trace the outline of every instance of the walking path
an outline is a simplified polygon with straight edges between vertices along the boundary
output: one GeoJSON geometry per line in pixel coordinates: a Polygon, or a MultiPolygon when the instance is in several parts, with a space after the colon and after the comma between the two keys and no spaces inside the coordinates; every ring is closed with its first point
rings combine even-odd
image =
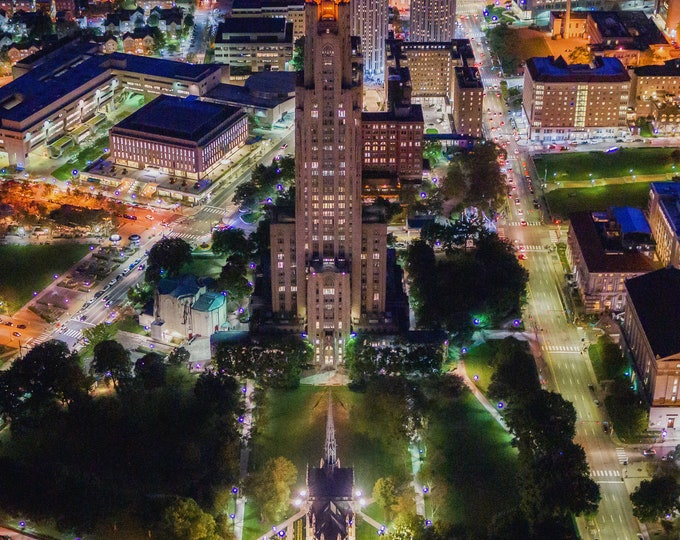
{"type": "MultiPolygon", "coordinates": [[[[252,381],[247,380],[243,388],[244,392],[244,415],[238,419],[241,425],[241,438],[242,442],[240,456],[240,462],[239,483],[242,487],[246,479],[248,471],[248,464],[250,449],[249,445],[252,427],[252,415],[255,405],[253,400],[254,386],[252,381]]],[[[234,533],[236,540],[242,540],[243,534],[246,498],[239,488],[234,488],[239,490],[234,495],[236,505],[234,523],[234,533]]]]}
{"type": "Polygon", "coordinates": [[[486,398],[469,377],[466,371],[464,360],[462,358],[458,360],[459,374],[462,378],[464,382],[472,392],[474,396],[479,402],[491,415],[499,424],[504,430],[509,431],[508,427],[496,406],[492,405],[487,398],[486,398]]]}

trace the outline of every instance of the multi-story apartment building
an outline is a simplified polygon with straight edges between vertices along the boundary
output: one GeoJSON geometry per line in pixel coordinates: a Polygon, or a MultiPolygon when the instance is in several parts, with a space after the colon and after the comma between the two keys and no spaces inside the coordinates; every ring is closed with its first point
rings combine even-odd
{"type": "Polygon", "coordinates": [[[122,165],[142,170],[150,165],[171,176],[200,180],[210,174],[217,164],[235,149],[244,144],[247,137],[247,116],[240,108],[201,101],[194,97],[181,98],[172,96],[162,95],[124,119],[110,130],[110,144],[112,161],[122,165]]]}
{"type": "Polygon", "coordinates": [[[453,116],[455,129],[458,134],[474,137],[481,137],[483,124],[483,110],[484,88],[478,68],[474,67],[455,67],[454,72],[453,95],[453,116]]]}
{"type": "Polygon", "coordinates": [[[615,137],[627,133],[627,111],[630,86],[630,77],[619,59],[596,57],[591,64],[569,64],[561,57],[535,57],[527,60],[524,78],[523,105],[529,126],[530,140],[551,141],[585,139],[592,137],[615,137]]]}
{"type": "MultiPolygon", "coordinates": [[[[456,67],[472,66],[474,62],[474,55],[469,40],[463,39],[458,39],[446,42],[405,42],[399,39],[389,38],[386,44],[386,61],[387,71],[392,67],[391,73],[399,73],[400,68],[408,68],[410,75],[410,85],[412,97],[416,98],[427,97],[446,97],[453,100],[453,89],[454,71],[456,67]]],[[[387,77],[385,83],[385,93],[389,93],[387,77]]]]}
{"type": "Polygon", "coordinates": [[[388,0],[352,0],[351,5],[352,12],[351,21],[351,34],[360,37],[364,64],[364,73],[365,77],[382,83],[385,66],[385,44],[387,36],[388,18],[388,0]]]}
{"type": "Polygon", "coordinates": [[[215,59],[217,63],[229,64],[231,73],[250,73],[264,71],[284,71],[292,58],[294,45],[293,38],[293,24],[280,17],[264,18],[256,18],[241,17],[237,18],[228,18],[218,25],[214,46],[215,59]]]}
{"type": "Polygon", "coordinates": [[[363,147],[363,170],[386,172],[397,178],[399,182],[418,182],[422,181],[423,161],[422,149],[424,128],[423,114],[421,105],[411,105],[407,106],[396,106],[389,112],[361,113],[361,123],[363,147]]]}
{"type": "Polygon", "coordinates": [[[646,117],[654,114],[660,104],[670,104],[677,105],[680,101],[680,59],[671,59],[660,65],[650,65],[637,67],[632,71],[630,107],[634,108],[636,117],[646,117]]]}
{"type": "Polygon", "coordinates": [[[296,87],[295,144],[296,189],[295,218],[273,222],[271,230],[272,292],[272,310],[278,316],[292,318],[303,328],[314,349],[314,361],[318,367],[331,367],[344,362],[343,350],[352,329],[364,325],[377,325],[384,319],[386,286],[386,223],[362,221],[361,183],[362,161],[361,116],[363,96],[363,74],[359,41],[350,36],[350,0],[307,0],[305,6],[306,41],[303,72],[296,87]]]}
{"type": "Polygon", "coordinates": [[[304,0],[234,0],[230,16],[236,18],[242,17],[255,18],[270,18],[274,17],[283,18],[287,21],[293,24],[293,39],[296,40],[304,35],[304,0]]]}
{"type": "Polygon", "coordinates": [[[588,314],[597,314],[607,311],[621,312],[624,308],[625,302],[624,280],[655,270],[661,266],[653,260],[653,242],[650,228],[641,210],[634,208],[613,208],[608,212],[580,212],[569,215],[570,225],[567,237],[567,257],[572,271],[575,285],[588,314]]]}
{"type": "Polygon", "coordinates": [[[449,41],[454,38],[456,17],[456,0],[411,0],[410,23],[410,41],[417,42],[436,42],[449,41]]]}
{"type": "Polygon", "coordinates": [[[677,437],[677,430],[680,426],[680,407],[678,401],[680,382],[680,334],[677,330],[680,326],[680,270],[673,268],[665,268],[626,281],[626,304],[623,331],[634,358],[636,371],[642,382],[650,404],[649,419],[649,428],[656,430],[667,430],[671,439],[677,437]]]}
{"type": "Polygon", "coordinates": [[[656,243],[657,256],[664,266],[672,266],[680,269],[680,182],[652,182],[650,186],[650,193],[648,213],[651,230],[656,243]]]}

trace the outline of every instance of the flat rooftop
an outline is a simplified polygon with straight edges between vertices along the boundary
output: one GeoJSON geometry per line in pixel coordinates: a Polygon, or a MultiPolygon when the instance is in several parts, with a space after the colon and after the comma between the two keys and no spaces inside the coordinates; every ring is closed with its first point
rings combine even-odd
{"type": "Polygon", "coordinates": [[[22,122],[44,110],[45,117],[56,110],[52,105],[61,98],[71,93],[76,100],[81,93],[85,94],[95,84],[88,84],[96,78],[100,78],[113,70],[117,70],[191,82],[198,82],[215,72],[222,70],[224,66],[216,64],[192,64],[120,53],[115,53],[108,55],[92,54],[92,43],[85,43],[80,46],[73,46],[54,52],[37,63],[25,74],[6,85],[0,88],[0,124],[6,127],[16,127],[8,124],[22,122]]]}
{"type": "Polygon", "coordinates": [[[650,184],[650,189],[659,196],[659,202],[661,210],[671,226],[676,237],[680,232],[680,182],[654,182],[650,184]]]}
{"type": "Polygon", "coordinates": [[[287,21],[282,17],[237,17],[235,18],[227,18],[218,25],[217,35],[228,34],[265,34],[284,33],[287,21]]]}
{"type": "Polygon", "coordinates": [[[596,57],[591,64],[568,64],[561,56],[556,59],[551,56],[546,57],[532,57],[527,60],[526,65],[534,82],[554,82],[558,83],[581,82],[605,82],[609,83],[618,82],[629,82],[630,78],[626,69],[618,58],[602,57],[596,57]]]}
{"type": "Polygon", "coordinates": [[[476,88],[483,89],[483,83],[478,68],[474,67],[456,67],[454,71],[457,81],[461,88],[472,89],[476,88]]]}
{"type": "Polygon", "coordinates": [[[233,0],[232,11],[246,9],[250,10],[254,9],[273,8],[281,8],[291,6],[300,7],[304,7],[304,0],[233,0]]]}
{"type": "Polygon", "coordinates": [[[638,272],[650,272],[659,268],[659,265],[643,254],[636,251],[631,251],[620,249],[614,249],[606,244],[590,212],[578,212],[569,215],[570,225],[577,240],[587,267],[590,273],[615,273],[638,272]]]}
{"type": "Polygon", "coordinates": [[[423,123],[424,121],[422,106],[419,104],[411,104],[406,113],[403,109],[401,113],[392,110],[385,112],[361,112],[361,118],[362,122],[410,122],[423,123]]]}
{"type": "Polygon", "coordinates": [[[155,135],[199,143],[205,137],[221,124],[231,119],[235,122],[245,114],[237,107],[200,101],[194,97],[182,98],[171,96],[161,95],[148,104],[118,123],[111,131],[116,132],[123,130],[128,130],[151,135],[155,135]]]}
{"type": "Polygon", "coordinates": [[[634,68],[634,72],[638,77],[671,76],[680,76],[680,59],[667,60],[663,65],[647,65],[634,68]]]}
{"type": "Polygon", "coordinates": [[[680,334],[677,330],[680,326],[680,274],[680,270],[669,267],[627,280],[625,285],[648,341],[654,355],[663,358],[680,352],[680,334]]]}

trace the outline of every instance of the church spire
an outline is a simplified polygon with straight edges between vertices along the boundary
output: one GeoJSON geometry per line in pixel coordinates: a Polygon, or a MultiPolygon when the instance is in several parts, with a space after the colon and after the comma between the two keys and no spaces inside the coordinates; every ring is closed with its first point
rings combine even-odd
{"type": "Polygon", "coordinates": [[[329,389],[328,398],[328,408],[327,417],[326,436],[324,456],[324,466],[327,472],[331,474],[337,462],[335,432],[332,405],[332,395],[329,389]]]}

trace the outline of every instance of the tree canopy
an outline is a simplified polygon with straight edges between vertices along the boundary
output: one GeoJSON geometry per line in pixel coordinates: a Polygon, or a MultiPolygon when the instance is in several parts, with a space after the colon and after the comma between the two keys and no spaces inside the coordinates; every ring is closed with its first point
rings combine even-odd
{"type": "Polygon", "coordinates": [[[654,476],[651,480],[643,480],[630,496],[635,517],[644,522],[652,522],[664,518],[668,515],[673,515],[675,511],[680,510],[680,486],[675,478],[669,475],[654,476]]]}
{"type": "Polygon", "coordinates": [[[149,252],[147,269],[146,274],[146,280],[155,282],[166,276],[169,277],[177,277],[182,267],[186,264],[190,263],[192,259],[192,250],[190,244],[179,238],[164,238],[154,244],[149,252]]]}

